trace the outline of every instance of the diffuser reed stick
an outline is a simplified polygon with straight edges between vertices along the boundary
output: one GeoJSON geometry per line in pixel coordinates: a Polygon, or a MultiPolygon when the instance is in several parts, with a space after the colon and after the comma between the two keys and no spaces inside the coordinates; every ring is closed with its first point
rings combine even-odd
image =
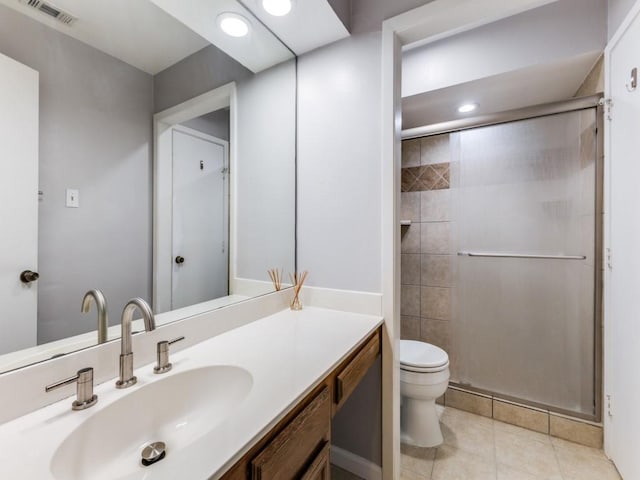
{"type": "Polygon", "coordinates": [[[289,307],[293,310],[302,310],[302,305],[299,298],[299,294],[306,279],[308,275],[308,271],[305,271],[301,273],[296,272],[290,275],[293,284],[294,290],[294,297],[289,307]]]}
{"type": "Polygon", "coordinates": [[[268,272],[269,275],[276,291],[280,291],[282,288],[282,284],[283,270],[273,269],[269,269],[268,272]]]}

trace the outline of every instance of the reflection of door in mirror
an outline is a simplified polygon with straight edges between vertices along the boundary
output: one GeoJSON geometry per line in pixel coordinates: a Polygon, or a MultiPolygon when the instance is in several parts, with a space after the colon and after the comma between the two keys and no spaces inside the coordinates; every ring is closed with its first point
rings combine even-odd
{"type": "Polygon", "coordinates": [[[172,295],[172,310],[228,295],[228,189],[227,161],[228,155],[228,142],[186,127],[173,127],[172,137],[173,151],[173,209],[172,242],[173,246],[172,295]]]}
{"type": "Polygon", "coordinates": [[[2,223],[0,238],[0,251],[7,253],[1,256],[0,279],[0,332],[0,354],[36,345],[37,323],[37,282],[19,279],[24,270],[37,271],[38,158],[38,112],[39,85],[38,72],[0,53],[0,216],[2,223]]]}

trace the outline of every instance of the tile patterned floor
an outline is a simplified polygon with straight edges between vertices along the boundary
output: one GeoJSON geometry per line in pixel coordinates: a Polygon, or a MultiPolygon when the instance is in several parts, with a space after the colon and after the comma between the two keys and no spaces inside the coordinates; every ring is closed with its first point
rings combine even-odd
{"type": "Polygon", "coordinates": [[[440,413],[445,443],[437,448],[419,448],[402,445],[401,480],[620,480],[618,473],[602,451],[573,443],[483,417],[450,408],[443,408],[440,413]]]}

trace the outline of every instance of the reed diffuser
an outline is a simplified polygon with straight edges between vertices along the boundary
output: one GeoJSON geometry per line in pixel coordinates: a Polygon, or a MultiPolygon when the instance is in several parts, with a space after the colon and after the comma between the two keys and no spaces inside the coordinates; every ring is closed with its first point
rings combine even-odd
{"type": "Polygon", "coordinates": [[[280,291],[282,288],[282,284],[283,270],[273,269],[269,269],[268,271],[269,277],[270,277],[276,291],[280,291]]]}
{"type": "Polygon", "coordinates": [[[293,274],[289,274],[292,281],[294,290],[294,297],[290,305],[291,310],[300,310],[303,308],[301,302],[299,298],[299,294],[306,279],[308,275],[308,271],[305,271],[301,273],[297,272],[293,274]]]}

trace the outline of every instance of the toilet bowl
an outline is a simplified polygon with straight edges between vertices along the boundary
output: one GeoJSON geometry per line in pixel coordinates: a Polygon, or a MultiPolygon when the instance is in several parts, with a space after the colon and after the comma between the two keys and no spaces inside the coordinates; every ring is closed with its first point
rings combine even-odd
{"type": "Polygon", "coordinates": [[[423,342],[408,340],[400,340],[400,381],[402,401],[401,406],[401,426],[402,442],[421,447],[434,447],[444,442],[436,409],[436,399],[446,392],[449,380],[449,361],[447,353],[439,347],[423,342]]]}

